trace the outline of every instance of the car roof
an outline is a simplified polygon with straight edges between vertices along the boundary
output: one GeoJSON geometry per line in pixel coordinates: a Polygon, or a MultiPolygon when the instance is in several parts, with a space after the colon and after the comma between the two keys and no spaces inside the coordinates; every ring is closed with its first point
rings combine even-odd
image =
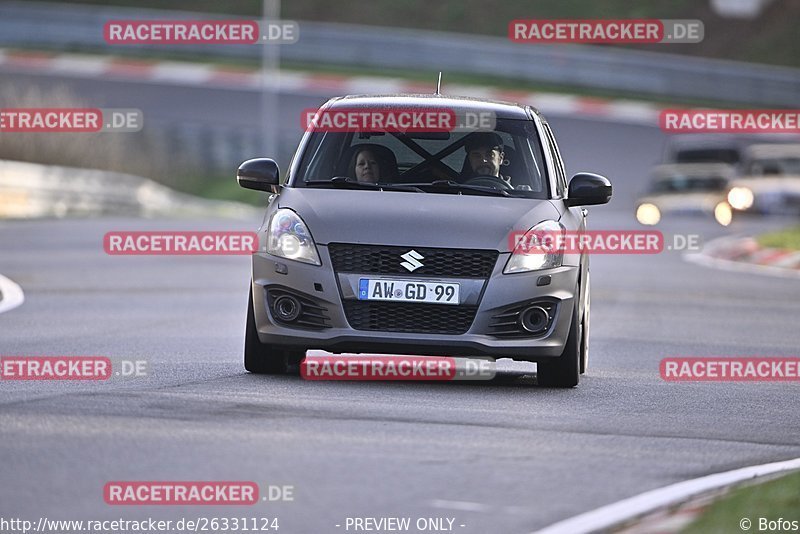
{"type": "Polygon", "coordinates": [[[793,157],[800,157],[800,144],[755,144],[747,148],[747,155],[749,159],[770,158],[793,157]]]}
{"type": "Polygon", "coordinates": [[[710,177],[722,175],[728,175],[732,176],[735,172],[733,166],[725,163],[688,163],[684,164],[669,164],[659,165],[653,168],[652,174],[656,180],[667,179],[676,175],[684,175],[686,174],[695,176],[699,178],[707,176],[710,177]]]}
{"type": "Polygon", "coordinates": [[[352,107],[401,108],[405,109],[412,108],[440,107],[451,108],[455,111],[489,111],[494,113],[496,118],[505,119],[519,119],[526,120],[530,118],[527,110],[538,116],[539,120],[545,120],[535,108],[517,103],[469,97],[428,94],[385,94],[383,95],[349,95],[335,98],[328,101],[323,107],[352,107]]]}

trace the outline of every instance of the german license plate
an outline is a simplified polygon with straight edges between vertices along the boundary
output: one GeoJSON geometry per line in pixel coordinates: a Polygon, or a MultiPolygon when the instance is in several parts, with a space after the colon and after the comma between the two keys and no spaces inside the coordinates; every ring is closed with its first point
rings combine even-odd
{"type": "Polygon", "coordinates": [[[458,305],[460,284],[456,283],[430,282],[401,280],[374,279],[359,279],[358,300],[409,302],[447,304],[458,305]]]}

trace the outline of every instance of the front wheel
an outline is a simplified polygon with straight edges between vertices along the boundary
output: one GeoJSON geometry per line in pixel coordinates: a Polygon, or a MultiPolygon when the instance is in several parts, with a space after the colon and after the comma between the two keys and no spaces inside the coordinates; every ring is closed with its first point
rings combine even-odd
{"type": "Polygon", "coordinates": [[[249,296],[244,349],[244,367],[248,372],[256,374],[299,374],[299,364],[303,355],[278,346],[261,343],[258,337],[254,314],[253,293],[251,288],[249,296]]]}
{"type": "Polygon", "coordinates": [[[581,363],[580,368],[580,373],[583,375],[588,367],[589,357],[589,345],[590,323],[590,306],[591,302],[590,285],[590,274],[587,272],[585,291],[585,300],[582,323],[581,363]]]}
{"type": "MultiPolygon", "coordinates": [[[[573,308],[572,320],[567,340],[562,354],[556,358],[548,359],[537,364],[537,384],[544,387],[565,388],[578,386],[581,369],[581,362],[583,354],[583,322],[579,314],[577,298],[573,308]]],[[[579,298],[580,292],[575,295],[579,298]]]]}

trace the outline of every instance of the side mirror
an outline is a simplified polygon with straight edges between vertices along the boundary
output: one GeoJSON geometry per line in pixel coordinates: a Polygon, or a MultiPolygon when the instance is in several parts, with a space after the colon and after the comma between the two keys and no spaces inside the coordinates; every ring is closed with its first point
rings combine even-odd
{"type": "Polygon", "coordinates": [[[280,173],[278,165],[274,160],[266,158],[257,158],[245,161],[239,167],[237,171],[237,180],[239,185],[244,188],[275,193],[278,193],[279,177],[280,173]]]}
{"type": "Polygon", "coordinates": [[[608,203],[612,195],[612,186],[609,180],[603,176],[591,173],[581,172],[573,176],[568,185],[568,198],[563,201],[568,206],[572,206],[595,205],[608,203]]]}

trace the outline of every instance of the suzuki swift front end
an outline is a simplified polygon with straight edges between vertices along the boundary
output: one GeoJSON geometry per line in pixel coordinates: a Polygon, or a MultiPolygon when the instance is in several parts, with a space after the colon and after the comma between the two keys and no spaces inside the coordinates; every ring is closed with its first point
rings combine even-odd
{"type": "Polygon", "coordinates": [[[350,121],[342,128],[322,128],[318,120],[307,130],[285,176],[272,159],[252,159],[241,165],[236,176],[242,187],[272,192],[260,232],[260,250],[253,255],[251,291],[248,309],[244,358],[246,370],[256,373],[283,373],[296,364],[310,348],[332,352],[493,357],[538,362],[538,384],[557,387],[574,387],[587,366],[590,305],[588,254],[546,249],[536,253],[518,248],[521,235],[528,244],[540,232],[583,232],[586,228],[586,205],[608,203],[612,185],[603,176],[580,172],[567,183],[559,150],[549,125],[535,109],[515,104],[435,95],[391,95],[336,98],[326,103],[317,113],[413,113],[446,110],[455,117],[492,116],[491,128],[451,128],[447,131],[406,128],[396,121],[350,121]]]}

